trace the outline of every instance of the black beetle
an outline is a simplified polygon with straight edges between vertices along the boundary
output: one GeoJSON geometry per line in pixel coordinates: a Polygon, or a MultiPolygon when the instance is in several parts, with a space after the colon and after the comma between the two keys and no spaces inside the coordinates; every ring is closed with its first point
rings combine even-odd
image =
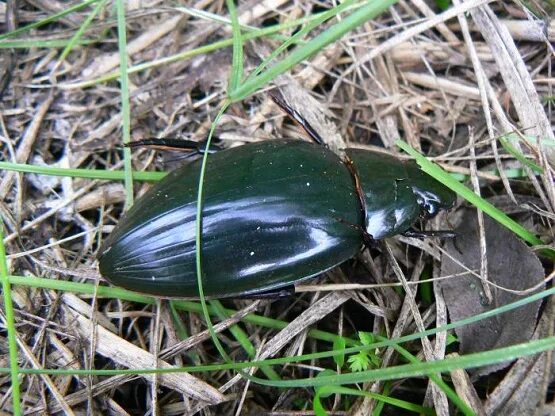
{"type": "MultiPolygon", "coordinates": [[[[414,163],[405,163],[394,157],[364,150],[346,149],[343,159],[324,146],[303,141],[275,139],[246,145],[221,151],[211,156],[207,168],[204,189],[202,244],[203,260],[203,286],[206,297],[225,297],[257,294],[277,289],[320,274],[342,263],[356,254],[364,243],[408,232],[411,226],[419,217],[433,217],[439,210],[450,208],[455,202],[455,194],[443,185],[424,173],[414,163]]],[[[187,164],[169,174],[138,200],[115,228],[100,250],[98,256],[100,273],[113,284],[142,293],[171,297],[198,297],[195,257],[195,233],[197,196],[200,159],[187,164]]],[[[285,109],[314,137],[316,133],[300,116],[285,105],[285,109]]]]}

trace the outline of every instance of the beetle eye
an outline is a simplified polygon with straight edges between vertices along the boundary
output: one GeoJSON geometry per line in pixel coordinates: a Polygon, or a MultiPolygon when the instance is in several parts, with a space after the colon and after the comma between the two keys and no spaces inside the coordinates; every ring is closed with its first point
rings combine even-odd
{"type": "Polygon", "coordinates": [[[417,203],[420,207],[422,211],[423,216],[426,218],[432,218],[437,215],[440,209],[441,204],[438,198],[433,194],[428,192],[424,192],[419,190],[414,190],[417,197],[417,203]]]}
{"type": "Polygon", "coordinates": [[[432,218],[436,216],[439,211],[438,205],[430,201],[426,202],[422,207],[425,213],[426,218],[432,218]]]}

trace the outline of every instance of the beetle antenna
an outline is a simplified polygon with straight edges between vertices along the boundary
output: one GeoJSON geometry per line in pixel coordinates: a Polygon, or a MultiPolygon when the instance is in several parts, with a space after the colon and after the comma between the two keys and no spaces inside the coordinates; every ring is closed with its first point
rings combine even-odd
{"type": "Polygon", "coordinates": [[[421,231],[412,229],[409,229],[401,234],[406,237],[411,237],[421,239],[429,238],[434,237],[438,237],[444,239],[449,238],[453,238],[457,237],[457,233],[449,230],[425,230],[421,231]]]}
{"type": "Polygon", "coordinates": [[[310,137],[313,141],[319,144],[327,147],[327,146],[321,137],[305,118],[296,110],[294,109],[281,98],[276,95],[272,93],[269,93],[271,99],[288,115],[298,124],[299,124],[310,137]]]}

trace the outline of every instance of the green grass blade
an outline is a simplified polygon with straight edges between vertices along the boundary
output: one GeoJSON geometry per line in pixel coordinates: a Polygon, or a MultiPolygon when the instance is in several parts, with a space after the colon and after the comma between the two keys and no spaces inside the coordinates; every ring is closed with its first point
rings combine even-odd
{"type": "MultiPolygon", "coordinates": [[[[551,296],[555,295],[555,288],[550,288],[497,308],[457,321],[421,332],[410,334],[394,339],[375,342],[367,345],[350,347],[343,350],[335,350],[308,354],[298,357],[290,357],[243,363],[236,363],[226,369],[237,368],[245,368],[253,366],[258,367],[268,365],[285,364],[332,357],[342,354],[353,354],[361,351],[385,347],[395,347],[402,343],[413,341],[426,336],[431,336],[437,333],[448,331],[490,318],[551,296]]],[[[87,294],[95,294],[95,285],[84,283],[70,282],[30,276],[19,276],[9,275],[8,279],[12,285],[19,285],[87,294]]],[[[115,298],[149,304],[154,304],[154,298],[116,287],[98,286],[98,297],[115,298]]],[[[288,323],[269,318],[251,314],[246,316],[243,320],[252,324],[279,329],[285,328],[288,323]]],[[[173,302],[178,309],[199,313],[203,312],[201,305],[195,302],[177,300],[173,302]]],[[[310,330],[308,334],[322,340],[332,343],[336,340],[337,336],[317,330],[310,330]]],[[[355,345],[354,340],[346,338],[347,345],[355,345]]],[[[231,314],[237,311],[226,309],[226,313],[231,314]]],[[[207,309],[209,313],[216,314],[209,306],[207,309]]]]}
{"type": "MultiPolygon", "coordinates": [[[[96,293],[95,291],[95,285],[88,283],[83,283],[30,276],[24,276],[10,275],[8,278],[10,284],[36,288],[49,289],[65,292],[84,294],[91,295],[96,294],[100,298],[108,298],[117,299],[145,304],[154,304],[154,298],[150,296],[141,294],[117,287],[99,285],[96,293]]],[[[288,324],[287,322],[259,315],[249,314],[242,321],[255,325],[278,330],[285,328],[288,324]]],[[[184,300],[172,300],[172,305],[177,309],[188,312],[202,314],[203,310],[199,302],[184,300]]],[[[320,330],[313,329],[308,332],[309,337],[332,344],[339,336],[320,330]]],[[[344,337],[347,345],[352,346],[358,344],[355,340],[344,337]]],[[[237,312],[237,310],[225,309],[225,313],[229,316],[237,312]]],[[[211,315],[217,315],[215,311],[208,305],[208,310],[211,315]]]]}
{"type": "Polygon", "coordinates": [[[243,77],[244,66],[243,59],[243,43],[241,29],[239,22],[235,5],[233,0],[226,0],[227,7],[231,18],[233,38],[232,36],[233,44],[232,65],[230,78],[228,88],[231,91],[235,90],[240,84],[243,77]]]}
{"type": "MultiPolygon", "coordinates": [[[[91,295],[95,295],[96,285],[89,283],[84,283],[53,279],[55,278],[42,278],[34,276],[27,276],[9,275],[8,280],[13,285],[19,285],[29,287],[55,290],[65,292],[91,295]]],[[[147,304],[154,304],[154,298],[150,296],[144,295],[121,288],[99,285],[97,292],[97,297],[103,297],[147,304]]]]}
{"type": "MultiPolygon", "coordinates": [[[[130,113],[128,67],[126,32],[125,7],[125,0],[117,0],[116,3],[118,36],[118,47],[120,66],[120,75],[121,101],[122,135],[124,144],[128,144],[130,140],[130,113]]],[[[126,199],[125,203],[126,209],[130,208],[133,202],[133,182],[131,156],[131,152],[129,148],[125,146],[124,151],[124,163],[126,199]]]]}
{"type": "Polygon", "coordinates": [[[277,76],[289,70],[295,65],[311,56],[333,42],[337,40],[350,31],[376,16],[392,5],[396,3],[396,0],[374,0],[349,15],[339,22],[332,26],[310,41],[303,45],[298,47],[285,58],[269,68],[258,76],[248,80],[236,89],[230,92],[229,97],[233,102],[238,101],[248,96],[261,87],[267,84],[277,76]]]}
{"type": "MultiPolygon", "coordinates": [[[[44,175],[91,179],[108,180],[125,180],[125,172],[120,170],[102,170],[75,168],[62,168],[51,166],[41,166],[0,161],[0,170],[3,170],[44,175]]],[[[168,174],[165,172],[155,172],[133,171],[132,174],[134,180],[143,181],[154,182],[158,181],[168,174]]]]}
{"type": "MultiPolygon", "coordinates": [[[[202,265],[202,242],[203,218],[204,184],[206,172],[206,168],[209,156],[209,152],[204,152],[201,164],[198,181],[197,207],[196,218],[196,228],[195,245],[196,261],[197,283],[199,294],[199,298],[203,315],[213,342],[220,355],[226,363],[233,364],[231,357],[227,354],[214,329],[209,310],[204,293],[203,281],[204,277],[202,265]]],[[[211,125],[211,128],[208,135],[206,143],[206,149],[210,147],[215,130],[221,118],[231,103],[230,101],[225,101],[211,125]]],[[[240,370],[237,370],[243,378],[254,381],[254,377],[240,370]]]]}
{"type": "Polygon", "coordinates": [[[422,170],[442,183],[490,216],[504,226],[532,245],[541,245],[544,243],[532,233],[512,219],[488,202],[481,198],[468,188],[454,179],[446,172],[438,166],[428,160],[416,151],[404,141],[398,140],[396,143],[400,148],[415,158],[422,170]]]}
{"type": "Polygon", "coordinates": [[[344,10],[349,7],[354,3],[354,0],[347,0],[337,6],[327,11],[320,14],[317,19],[309,21],[306,26],[290,37],[277,48],[259,65],[252,72],[247,78],[247,81],[254,78],[260,74],[260,72],[281,53],[286,50],[290,46],[298,42],[308,33],[317,26],[323,23],[329,19],[337,15],[344,10]]]}
{"type": "MultiPolygon", "coordinates": [[[[472,410],[458,395],[439,375],[432,373],[426,375],[445,393],[445,394],[457,407],[461,412],[467,416],[471,416],[475,414],[472,410]]],[[[392,347],[404,358],[411,363],[417,363],[421,362],[418,358],[413,355],[407,350],[399,345],[392,347]]],[[[382,340],[382,341],[387,339],[377,335],[377,339],[382,340]]]]}
{"type": "MultiPolygon", "coordinates": [[[[229,330],[248,355],[249,359],[255,359],[256,354],[256,350],[249,337],[239,325],[235,324],[230,327],[229,330]]],[[[210,301],[210,305],[222,321],[230,317],[220,301],[215,300],[210,301]]],[[[271,367],[261,367],[261,370],[265,375],[269,379],[279,380],[280,378],[279,374],[271,367]]]]}
{"type": "MultiPolygon", "coordinates": [[[[197,284],[199,292],[199,297],[204,317],[210,334],[215,346],[220,354],[227,363],[232,361],[224,349],[215,332],[208,309],[204,293],[203,282],[202,257],[202,240],[203,218],[202,212],[203,208],[204,188],[204,182],[209,152],[204,152],[201,165],[198,181],[197,208],[196,217],[196,231],[195,242],[196,262],[197,284]]],[[[218,113],[211,126],[206,143],[206,149],[210,148],[215,129],[219,121],[229,106],[231,102],[225,102],[218,113]]]]}
{"type": "MultiPolygon", "coordinates": [[[[125,171],[116,170],[102,170],[79,168],[61,168],[53,166],[43,166],[0,161],[0,170],[4,170],[45,175],[74,177],[105,180],[123,180],[125,171]]],[[[168,174],[165,172],[132,171],[133,179],[137,181],[147,181],[154,182],[158,181],[168,174]]],[[[515,169],[508,169],[504,171],[508,178],[513,179],[526,177],[526,173],[522,169],[519,168],[515,169]]],[[[469,179],[468,175],[456,173],[450,173],[451,177],[458,181],[463,181],[469,179]]],[[[497,170],[489,170],[483,172],[496,176],[501,179],[497,170]]]]}
{"type": "Polygon", "coordinates": [[[2,284],[2,291],[4,302],[4,312],[7,331],[9,358],[10,367],[9,371],[11,380],[13,415],[21,415],[22,413],[20,402],[21,401],[20,394],[19,376],[18,355],[13,305],[11,293],[11,285],[8,276],[8,270],[6,258],[6,252],[4,242],[4,223],[0,215],[0,277],[2,284]]]}
{"type": "Polygon", "coordinates": [[[555,336],[545,338],[483,352],[469,354],[437,361],[414,363],[352,373],[292,380],[282,380],[278,381],[255,378],[256,382],[263,385],[282,388],[309,387],[316,387],[334,384],[334,385],[353,384],[381,380],[391,380],[422,376],[432,373],[444,373],[459,369],[470,369],[505,362],[555,349],[555,336]]]}
{"type": "MultiPolygon", "coordinates": [[[[72,39],[54,39],[50,40],[30,39],[20,39],[22,40],[4,41],[0,42],[0,49],[12,49],[45,48],[49,49],[56,48],[62,48],[67,47],[72,39]]],[[[81,39],[77,41],[77,45],[82,46],[86,45],[90,45],[98,42],[98,39],[81,39]]]]}
{"type": "MultiPolygon", "coordinates": [[[[199,55],[211,53],[216,51],[233,45],[233,39],[225,39],[185,51],[170,56],[139,64],[128,68],[128,75],[146,70],[192,58],[199,55]]],[[[314,20],[319,18],[321,14],[317,14],[261,29],[255,29],[242,35],[243,41],[274,35],[279,32],[314,20]]],[[[114,80],[118,78],[120,74],[119,70],[109,74],[90,80],[59,85],[63,88],[86,88],[97,84],[114,80]]]]}
{"type": "Polygon", "coordinates": [[[327,397],[333,394],[341,394],[346,395],[366,397],[388,404],[392,406],[419,414],[432,416],[436,414],[432,408],[422,406],[403,400],[372,392],[339,386],[332,385],[330,386],[324,386],[317,389],[314,399],[315,414],[326,414],[325,411],[322,413],[323,409],[320,399],[322,397],[327,397]]]}
{"type": "Polygon", "coordinates": [[[90,5],[95,3],[100,0],[87,0],[82,3],[75,5],[50,16],[42,20],[22,27],[10,32],[0,35],[0,41],[17,35],[45,25],[54,22],[63,17],[78,11],[90,5]]]}
{"type": "Polygon", "coordinates": [[[93,10],[86,18],[74,35],[70,40],[67,45],[62,52],[59,58],[59,62],[63,61],[80,41],[82,36],[86,30],[90,25],[94,19],[100,12],[107,2],[107,0],[101,0],[96,6],[93,10]]]}
{"type": "Polygon", "coordinates": [[[538,165],[530,160],[515,147],[509,140],[514,139],[514,135],[503,136],[499,137],[499,141],[505,150],[509,153],[524,165],[529,167],[531,169],[536,173],[541,174],[543,173],[543,169],[538,165]]]}
{"type": "MultiPolygon", "coordinates": [[[[215,22],[224,25],[232,27],[232,20],[224,16],[212,13],[207,11],[185,6],[179,6],[174,9],[182,12],[194,17],[211,22],[215,22]]],[[[258,32],[262,29],[252,26],[240,24],[239,26],[242,32],[258,32]]]]}
{"type": "MultiPolygon", "coordinates": [[[[537,354],[555,349],[555,336],[549,337],[524,343],[483,352],[448,358],[442,360],[400,365],[355,373],[333,375],[291,380],[267,380],[254,377],[250,377],[256,382],[262,385],[281,388],[293,388],[320,387],[328,385],[333,385],[355,384],[369,381],[384,380],[393,380],[414,377],[425,376],[430,373],[444,373],[459,369],[468,369],[491,365],[537,354]]],[[[166,373],[219,371],[232,369],[237,370],[254,366],[274,364],[282,364],[284,359],[274,359],[259,362],[242,362],[227,364],[165,368],[102,370],[52,369],[24,368],[19,371],[23,374],[81,375],[102,375],[106,376],[120,374],[162,374],[166,373]]],[[[299,361],[301,357],[286,357],[291,361],[299,361]]],[[[0,368],[0,373],[8,373],[11,369],[5,368],[0,368]]]]}

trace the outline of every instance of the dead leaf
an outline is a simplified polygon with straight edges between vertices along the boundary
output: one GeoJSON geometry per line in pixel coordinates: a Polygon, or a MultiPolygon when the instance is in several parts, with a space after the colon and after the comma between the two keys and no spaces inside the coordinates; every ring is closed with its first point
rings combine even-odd
{"type": "MultiPolygon", "coordinates": [[[[446,253],[442,257],[441,276],[457,276],[450,279],[443,280],[440,284],[445,297],[451,321],[457,321],[519,300],[523,296],[497,288],[492,287],[493,300],[489,305],[483,291],[482,281],[476,277],[480,270],[480,247],[476,214],[474,210],[468,210],[463,216],[461,223],[456,229],[457,237],[445,245],[446,253]]],[[[537,256],[519,239],[510,231],[489,217],[484,216],[487,252],[488,272],[489,281],[501,287],[517,291],[521,291],[537,285],[544,279],[544,270],[537,256]]],[[[541,302],[538,301],[499,315],[456,329],[460,344],[460,353],[465,354],[493,349],[512,345],[528,341],[531,337],[536,326],[536,319],[541,302]]],[[[507,366],[503,363],[497,365],[473,371],[474,376],[487,374],[507,366]]]]}
{"type": "MultiPolygon", "coordinates": [[[[502,380],[489,395],[484,405],[487,414],[492,416],[513,415],[546,415],[555,413],[549,413],[546,403],[546,392],[549,382],[555,380],[555,363],[550,350],[537,355],[524,357],[517,360],[502,380]],[[538,412],[538,411],[543,405],[545,413],[538,412]]],[[[541,339],[552,335],[555,309],[553,298],[549,298],[543,311],[533,339],[541,339]]]]}

